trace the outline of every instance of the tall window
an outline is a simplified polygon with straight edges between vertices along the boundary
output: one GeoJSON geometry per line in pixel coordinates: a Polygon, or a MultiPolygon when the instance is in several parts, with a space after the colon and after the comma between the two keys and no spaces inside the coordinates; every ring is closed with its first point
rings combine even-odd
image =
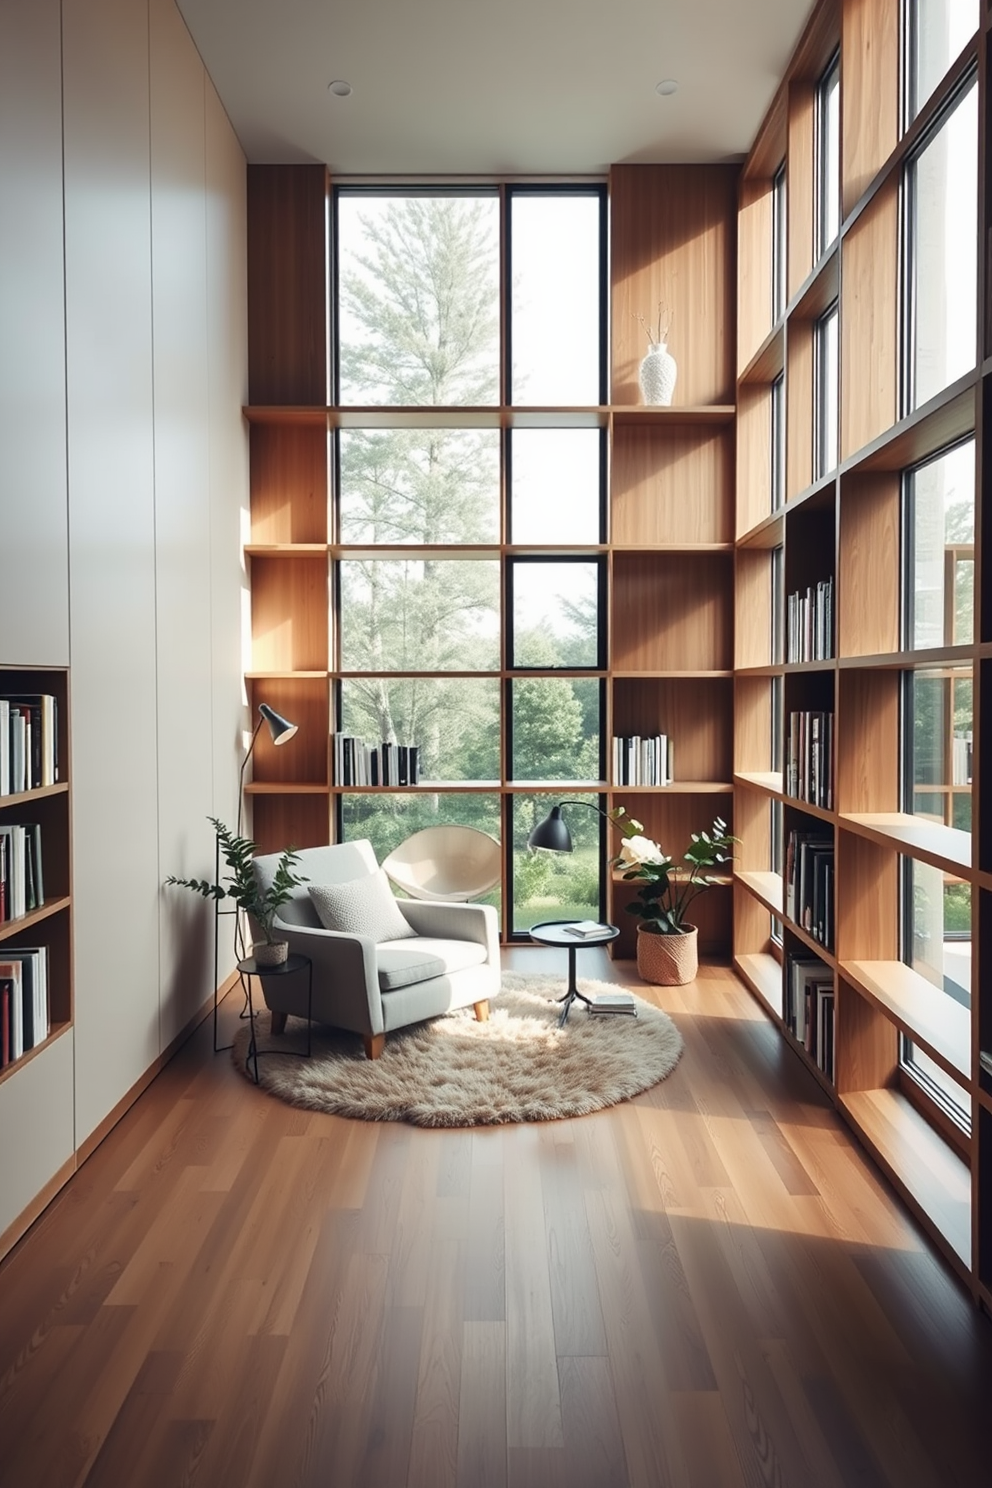
{"type": "Polygon", "coordinates": [[[838,235],[840,218],[840,56],[838,51],[817,84],[815,116],[816,164],[816,235],[817,257],[821,256],[830,246],[838,235]]]}
{"type": "Polygon", "coordinates": [[[974,637],[975,442],[972,437],[908,471],[904,475],[903,515],[904,573],[904,643],[907,649],[922,650],[969,644],[974,637]]]}
{"type": "Polygon", "coordinates": [[[839,408],[838,308],[836,301],[814,325],[814,479],[836,468],[838,456],[839,408]]]}
{"type": "Polygon", "coordinates": [[[904,0],[903,25],[903,62],[906,126],[913,121],[979,24],[979,0],[904,0]]]}
{"type": "Polygon", "coordinates": [[[786,167],[784,161],[774,176],[772,191],[772,318],[773,324],[780,320],[785,310],[787,295],[787,222],[786,167]]]}
{"type": "Polygon", "coordinates": [[[978,136],[977,86],[973,77],[951,104],[907,166],[904,183],[904,215],[906,252],[904,282],[904,404],[906,412],[920,406],[976,364],[978,136]]]}
{"type": "Polygon", "coordinates": [[[505,216],[497,190],[340,188],[335,197],[336,376],[342,427],[337,431],[334,512],[338,731],[376,749],[384,742],[416,749],[420,789],[348,789],[339,800],[341,836],[369,836],[380,858],[416,829],[444,821],[475,825],[511,844],[513,903],[500,908],[514,929],[544,918],[599,916],[602,894],[598,833],[561,862],[532,863],[524,845],[531,826],[551,805],[534,787],[596,790],[601,780],[606,607],[606,567],[595,548],[605,539],[605,436],[598,408],[605,396],[605,194],[601,188],[513,187],[505,192],[505,216]]]}
{"type": "Polygon", "coordinates": [[[771,385],[770,398],[770,435],[771,507],[772,511],[778,510],[785,502],[786,486],[786,418],[784,373],[780,373],[771,385]]]}

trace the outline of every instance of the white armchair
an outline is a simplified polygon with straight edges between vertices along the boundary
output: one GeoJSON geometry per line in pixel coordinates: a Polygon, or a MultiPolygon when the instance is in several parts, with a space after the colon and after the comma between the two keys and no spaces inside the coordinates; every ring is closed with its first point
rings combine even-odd
{"type": "MultiPolygon", "coordinates": [[[[488,1002],[500,989],[500,964],[497,919],[492,906],[397,900],[396,905],[413,936],[379,941],[366,934],[324,928],[309,894],[310,886],[347,885],[355,889],[360,904],[361,888],[357,881],[370,878],[370,892],[379,870],[372,846],[366,839],[337,845],[300,850],[296,871],[307,880],[281,909],[274,925],[277,933],[289,941],[291,953],[307,955],[313,963],[313,1019],[361,1034],[369,1059],[380,1055],[387,1032],[472,1004],[480,1021],[488,1017],[488,1002]]],[[[307,1016],[306,988],[292,986],[296,978],[269,978],[261,977],[264,998],[272,1013],[272,1033],[282,1033],[288,1015],[307,1016]]],[[[271,854],[255,859],[255,871],[263,891],[271,882],[279,857],[271,854]]]]}

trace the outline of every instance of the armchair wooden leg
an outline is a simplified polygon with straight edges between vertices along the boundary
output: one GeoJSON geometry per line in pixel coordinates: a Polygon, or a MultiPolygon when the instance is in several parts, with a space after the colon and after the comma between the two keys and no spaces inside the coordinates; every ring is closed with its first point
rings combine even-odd
{"type": "Polygon", "coordinates": [[[286,1027],[288,1014],[285,1012],[281,1012],[273,1010],[271,1013],[271,1034],[278,1035],[284,1032],[286,1027]]]}
{"type": "Polygon", "coordinates": [[[378,1033],[380,1034],[362,1035],[366,1055],[368,1059],[373,1060],[379,1058],[383,1051],[385,1040],[385,1033],[378,1033]]]}
{"type": "Polygon", "coordinates": [[[474,1009],[477,1021],[482,1022],[488,1021],[490,1012],[488,999],[474,1003],[474,1009]]]}

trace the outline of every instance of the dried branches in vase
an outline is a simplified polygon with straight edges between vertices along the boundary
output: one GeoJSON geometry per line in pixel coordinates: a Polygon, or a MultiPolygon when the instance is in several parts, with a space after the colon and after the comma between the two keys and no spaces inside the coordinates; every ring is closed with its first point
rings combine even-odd
{"type": "Polygon", "coordinates": [[[635,312],[634,317],[642,327],[648,339],[649,349],[639,367],[639,382],[644,403],[651,406],[669,406],[672,400],[677,374],[676,362],[669,352],[667,344],[673,319],[673,313],[663,300],[658,306],[657,325],[656,329],[649,324],[643,314],[635,312]]]}

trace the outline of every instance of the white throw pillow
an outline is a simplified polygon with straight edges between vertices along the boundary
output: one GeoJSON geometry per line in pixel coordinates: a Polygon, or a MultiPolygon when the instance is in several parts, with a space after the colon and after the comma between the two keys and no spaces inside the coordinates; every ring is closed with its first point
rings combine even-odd
{"type": "Polygon", "coordinates": [[[309,884],[309,895],[323,927],[328,930],[369,937],[376,943],[414,937],[416,933],[405,919],[392,892],[385,872],[380,867],[376,872],[354,880],[326,885],[309,884]]]}

